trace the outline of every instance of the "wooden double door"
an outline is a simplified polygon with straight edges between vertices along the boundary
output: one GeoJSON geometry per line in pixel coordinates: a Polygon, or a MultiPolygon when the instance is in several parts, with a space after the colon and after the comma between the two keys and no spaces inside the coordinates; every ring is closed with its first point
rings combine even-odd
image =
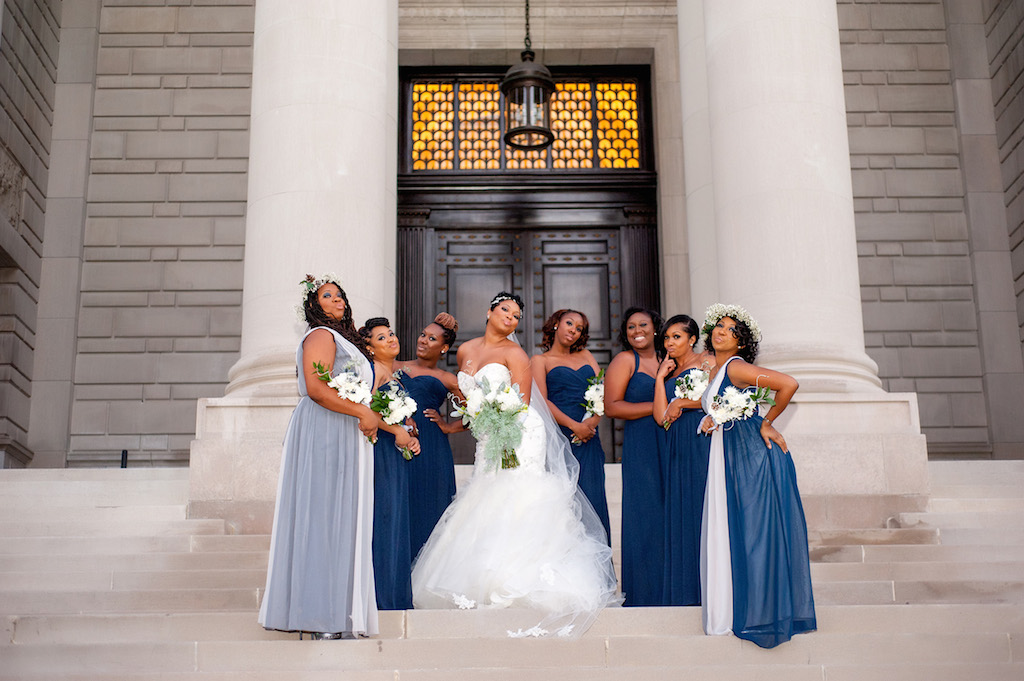
{"type": "MultiPolygon", "coordinates": [[[[524,315],[516,334],[529,355],[538,353],[544,321],[556,310],[570,308],[586,313],[590,323],[588,347],[603,368],[619,350],[618,333],[623,311],[634,304],[659,308],[658,255],[653,192],[599,192],[573,191],[514,193],[505,188],[467,193],[448,188],[437,191],[399,185],[397,328],[405,358],[413,358],[418,334],[441,310],[454,314],[460,325],[456,345],[483,333],[490,300],[501,290],[514,292],[524,300],[524,315]]],[[[458,462],[472,462],[472,438],[455,437],[453,442],[458,462]]],[[[602,438],[609,461],[615,460],[616,440],[610,420],[602,429],[602,438]]],[[[457,371],[454,350],[447,355],[445,369],[457,371]]]]}

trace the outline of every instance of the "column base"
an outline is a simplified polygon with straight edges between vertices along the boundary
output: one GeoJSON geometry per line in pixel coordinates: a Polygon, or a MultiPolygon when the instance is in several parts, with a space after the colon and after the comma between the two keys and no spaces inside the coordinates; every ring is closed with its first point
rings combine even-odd
{"type": "Polygon", "coordinates": [[[284,435],[290,417],[298,401],[298,396],[286,397],[232,397],[199,399],[197,410],[197,434],[191,445],[190,458],[190,485],[188,518],[222,518],[226,521],[229,534],[269,534],[272,526],[284,435]]]}

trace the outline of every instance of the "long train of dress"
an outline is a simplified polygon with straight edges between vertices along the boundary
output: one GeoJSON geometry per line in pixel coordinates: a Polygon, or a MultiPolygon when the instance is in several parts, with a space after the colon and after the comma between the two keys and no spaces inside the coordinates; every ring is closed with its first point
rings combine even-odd
{"type": "MultiPolygon", "coordinates": [[[[562,462],[564,441],[553,422],[536,404],[529,407],[522,423],[523,439],[516,451],[520,466],[511,470],[495,469],[483,457],[485,439],[478,442],[473,476],[445,512],[415,562],[412,575],[414,605],[418,608],[533,608],[547,614],[535,628],[509,635],[541,635],[552,633],[573,638],[582,634],[603,607],[618,602],[611,552],[599,520],[576,485],[576,470],[562,462]]],[[[494,363],[483,366],[474,377],[460,373],[460,381],[487,379],[491,386],[512,381],[507,366],[494,363]]]]}

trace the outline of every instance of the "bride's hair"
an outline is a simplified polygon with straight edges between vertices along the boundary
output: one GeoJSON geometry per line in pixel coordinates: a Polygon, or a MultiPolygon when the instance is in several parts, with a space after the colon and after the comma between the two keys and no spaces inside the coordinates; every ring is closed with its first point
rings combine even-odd
{"type": "Polygon", "coordinates": [[[555,330],[564,316],[571,313],[578,314],[582,319],[582,323],[580,327],[581,334],[574,343],[570,346],[569,350],[570,354],[578,352],[585,348],[589,337],[589,321],[586,315],[579,311],[572,309],[562,309],[555,312],[547,319],[542,328],[542,341],[540,346],[542,350],[547,351],[553,346],[555,330]]]}
{"type": "Polygon", "coordinates": [[[501,302],[508,300],[516,303],[522,312],[524,308],[524,304],[521,297],[513,293],[502,291],[495,296],[491,301],[489,308],[490,310],[494,310],[501,302]]]}

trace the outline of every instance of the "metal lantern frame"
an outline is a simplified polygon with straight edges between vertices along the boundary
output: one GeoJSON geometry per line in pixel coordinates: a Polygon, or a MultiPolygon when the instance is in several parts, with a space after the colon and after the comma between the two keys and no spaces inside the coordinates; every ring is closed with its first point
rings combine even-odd
{"type": "Polygon", "coordinates": [[[531,48],[529,20],[529,0],[525,1],[526,24],[525,47],[521,54],[521,62],[509,68],[499,86],[504,99],[504,111],[506,123],[506,132],[503,138],[506,145],[515,149],[525,151],[539,151],[547,148],[555,140],[551,127],[551,98],[557,88],[548,68],[535,60],[535,54],[531,48]]]}

